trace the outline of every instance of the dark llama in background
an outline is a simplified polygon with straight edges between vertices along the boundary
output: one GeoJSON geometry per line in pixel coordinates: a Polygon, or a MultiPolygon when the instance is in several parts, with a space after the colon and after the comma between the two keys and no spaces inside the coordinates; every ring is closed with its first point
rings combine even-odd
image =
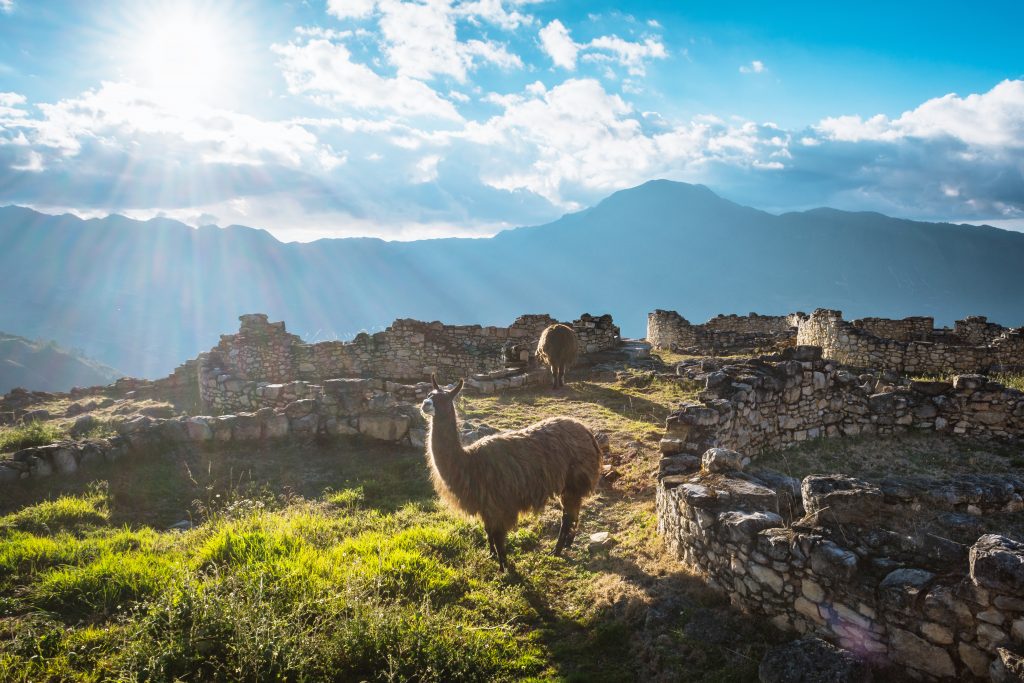
{"type": "Polygon", "coordinates": [[[552,376],[552,387],[556,389],[564,386],[564,376],[566,369],[575,363],[579,350],[579,344],[576,334],[572,328],[563,324],[555,324],[547,327],[542,333],[538,343],[536,354],[541,362],[549,366],[552,376]]]}
{"type": "Polygon", "coordinates": [[[560,496],[563,511],[561,525],[554,552],[557,556],[574,541],[582,500],[594,490],[599,476],[601,450],[593,434],[583,423],[570,418],[550,418],[520,430],[489,436],[466,447],[461,446],[454,400],[464,384],[461,379],[452,390],[442,390],[432,376],[434,389],[422,405],[422,411],[428,417],[429,429],[426,454],[434,487],[440,497],[452,507],[483,522],[492,556],[496,558],[502,571],[507,568],[506,538],[522,513],[541,511],[551,496],[560,496]]]}

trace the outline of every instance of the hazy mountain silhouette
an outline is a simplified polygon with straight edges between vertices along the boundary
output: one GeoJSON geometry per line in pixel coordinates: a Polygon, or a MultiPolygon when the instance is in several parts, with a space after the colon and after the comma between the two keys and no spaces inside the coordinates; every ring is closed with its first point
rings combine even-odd
{"type": "Polygon", "coordinates": [[[942,324],[967,314],[983,314],[1008,326],[1024,324],[1024,234],[987,227],[916,222],[876,214],[820,209],[777,216],[727,201],[703,186],[653,181],[612,195],[594,207],[541,226],[505,231],[492,238],[387,242],[376,239],[327,239],[309,243],[281,243],[264,231],[242,227],[194,229],[171,220],[134,221],[118,216],[84,221],[72,216],[49,216],[18,207],[0,208],[0,264],[10,291],[0,304],[0,327],[30,336],[52,337],[137,376],[158,376],[217,342],[219,334],[235,331],[240,313],[259,311],[287,321],[289,329],[307,339],[348,338],[363,329],[381,329],[399,316],[456,323],[507,324],[523,312],[547,312],[564,320],[584,312],[613,314],[627,336],[643,336],[648,310],[671,307],[696,322],[721,312],[781,313],[823,306],[843,309],[848,316],[929,314],[942,324]]]}
{"type": "Polygon", "coordinates": [[[45,391],[66,391],[75,386],[91,386],[107,384],[124,375],[112,368],[83,356],[74,351],[61,348],[54,342],[34,341],[0,331],[0,393],[5,393],[16,386],[45,391]]]}

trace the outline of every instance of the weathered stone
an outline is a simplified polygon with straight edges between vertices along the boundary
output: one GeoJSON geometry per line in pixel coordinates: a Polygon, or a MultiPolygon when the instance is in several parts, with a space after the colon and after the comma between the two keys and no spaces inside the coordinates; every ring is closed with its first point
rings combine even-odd
{"type": "Polygon", "coordinates": [[[771,569],[758,564],[751,564],[749,567],[749,572],[758,582],[767,586],[775,593],[781,593],[784,585],[784,581],[781,575],[777,572],[771,569]]]}
{"type": "Polygon", "coordinates": [[[290,428],[289,418],[283,414],[275,414],[266,418],[263,422],[263,427],[262,432],[263,438],[270,439],[278,439],[288,436],[290,428]]]}
{"type": "Polygon", "coordinates": [[[749,459],[738,452],[723,448],[712,448],[705,451],[702,456],[702,466],[706,471],[715,472],[742,471],[745,465],[749,463],[749,459]]]}
{"type": "Polygon", "coordinates": [[[745,544],[750,543],[754,535],[765,529],[783,526],[783,520],[778,514],[771,512],[755,512],[727,511],[718,515],[718,521],[725,532],[727,538],[739,544],[745,544]]]}
{"type": "Polygon", "coordinates": [[[208,423],[207,418],[198,416],[187,418],[184,423],[184,427],[189,441],[201,442],[211,440],[213,436],[213,432],[208,423]]]}
{"type": "Polygon", "coordinates": [[[890,642],[892,646],[895,661],[904,666],[919,670],[936,677],[952,677],[956,674],[952,660],[946,650],[940,647],[930,644],[912,633],[898,628],[891,628],[890,633],[890,642]]]}
{"type": "Polygon", "coordinates": [[[951,645],[954,641],[954,634],[949,628],[933,622],[927,622],[921,625],[921,633],[930,641],[939,645],[951,645]]]}
{"type": "Polygon", "coordinates": [[[403,415],[375,414],[359,416],[358,427],[360,433],[371,438],[386,441],[397,441],[405,436],[409,427],[409,419],[403,415]]]}
{"type": "Polygon", "coordinates": [[[873,518],[884,499],[879,487],[862,480],[841,475],[829,475],[819,476],[813,475],[805,478],[802,485],[802,499],[806,513],[818,523],[827,524],[863,523],[873,518]]]}
{"type": "Polygon", "coordinates": [[[285,413],[289,418],[294,419],[305,417],[313,413],[316,409],[316,399],[301,399],[289,403],[285,408],[285,413]]]}
{"type": "Polygon", "coordinates": [[[809,637],[788,644],[770,649],[762,660],[758,670],[758,680],[762,683],[869,683],[873,680],[872,671],[868,665],[851,652],[836,647],[819,638],[809,637]]]}
{"type": "Polygon", "coordinates": [[[971,548],[969,557],[970,563],[970,575],[975,584],[1012,595],[1024,595],[1024,544],[1002,536],[990,534],[981,537],[971,548]]]}
{"type": "Polygon", "coordinates": [[[857,558],[855,554],[848,550],[842,548],[830,541],[819,542],[811,551],[810,556],[811,567],[815,573],[826,578],[846,580],[850,579],[857,570],[857,558]]]}
{"type": "Polygon", "coordinates": [[[987,654],[965,642],[959,642],[957,650],[960,659],[972,674],[978,677],[982,677],[987,676],[990,662],[990,658],[987,654]]]}

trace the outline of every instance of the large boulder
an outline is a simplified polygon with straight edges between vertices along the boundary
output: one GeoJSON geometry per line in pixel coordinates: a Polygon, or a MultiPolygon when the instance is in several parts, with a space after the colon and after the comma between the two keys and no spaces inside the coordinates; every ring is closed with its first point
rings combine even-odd
{"type": "Polygon", "coordinates": [[[868,665],[851,652],[844,650],[816,637],[807,637],[769,650],[759,666],[758,673],[760,683],[869,683],[873,680],[872,671],[868,665]]]}
{"type": "Polygon", "coordinates": [[[1024,594],[1024,544],[999,535],[988,534],[981,537],[972,547],[969,554],[970,568],[970,576],[975,584],[990,589],[1015,595],[1024,594]]]}
{"type": "Polygon", "coordinates": [[[385,414],[369,414],[358,417],[358,428],[360,433],[371,438],[384,441],[397,441],[407,434],[409,427],[409,420],[405,415],[385,414]]]}

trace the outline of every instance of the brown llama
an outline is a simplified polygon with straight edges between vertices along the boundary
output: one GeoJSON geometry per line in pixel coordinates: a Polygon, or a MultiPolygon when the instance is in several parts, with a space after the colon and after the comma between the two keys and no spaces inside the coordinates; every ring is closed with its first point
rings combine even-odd
{"type": "Polygon", "coordinates": [[[563,324],[553,324],[544,329],[539,339],[536,354],[543,363],[549,366],[552,376],[552,388],[557,389],[564,386],[564,376],[566,369],[576,362],[579,349],[579,344],[576,334],[572,328],[563,324]]]}
{"type": "Polygon", "coordinates": [[[447,504],[468,516],[480,518],[484,526],[491,555],[496,558],[502,571],[507,567],[506,541],[509,530],[515,526],[521,513],[541,511],[550,497],[560,496],[563,518],[553,554],[559,555],[574,542],[582,500],[594,490],[599,476],[601,450],[589,429],[579,421],[569,418],[549,418],[523,429],[492,435],[465,447],[461,446],[454,400],[464,385],[461,379],[452,390],[442,390],[432,376],[433,390],[421,406],[429,422],[426,456],[435,490],[447,504]]]}

